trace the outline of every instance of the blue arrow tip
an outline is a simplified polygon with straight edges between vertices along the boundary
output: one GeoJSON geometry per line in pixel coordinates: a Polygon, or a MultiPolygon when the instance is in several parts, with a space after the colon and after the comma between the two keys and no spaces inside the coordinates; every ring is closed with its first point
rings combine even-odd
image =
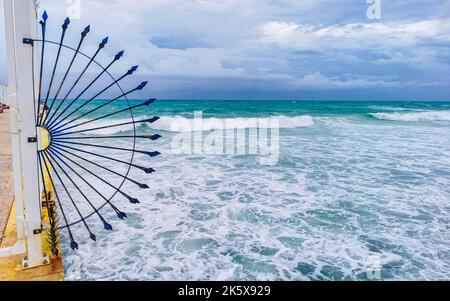
{"type": "Polygon", "coordinates": [[[154,135],[149,138],[154,141],[159,139],[163,137],[162,136],[158,134],[154,135]]]}
{"type": "Polygon", "coordinates": [[[146,82],[142,82],[137,88],[139,90],[143,89],[148,83],[148,81],[144,81],[146,82]]]}
{"type": "Polygon", "coordinates": [[[155,99],[151,99],[147,100],[144,104],[145,105],[147,105],[147,106],[152,104],[157,100],[155,99]]]}
{"type": "Polygon", "coordinates": [[[157,151],[155,152],[146,152],[146,154],[147,154],[151,157],[155,157],[161,155],[161,153],[157,151]]]}
{"type": "Polygon", "coordinates": [[[138,68],[138,66],[134,66],[128,70],[127,73],[129,75],[133,74],[138,68]]]}
{"type": "Polygon", "coordinates": [[[85,28],[81,34],[84,38],[90,31],[90,25],[89,25],[86,27],[85,28]]]}
{"type": "Polygon", "coordinates": [[[67,28],[70,23],[70,19],[67,17],[64,22],[62,26],[63,29],[67,29],[67,28]]]}
{"type": "Polygon", "coordinates": [[[115,57],[115,60],[117,60],[121,58],[124,54],[124,50],[123,50],[119,52],[118,52],[115,57]]]}
{"type": "Polygon", "coordinates": [[[78,248],[78,244],[74,241],[72,241],[70,245],[72,249],[73,250],[79,249],[78,248]]]}
{"type": "Polygon", "coordinates": [[[45,10],[42,16],[42,17],[45,22],[48,18],[48,15],[46,11],[45,10]]]}
{"type": "Polygon", "coordinates": [[[146,168],[145,171],[147,174],[150,174],[155,172],[156,171],[152,168],[146,168]]]}
{"type": "Polygon", "coordinates": [[[156,117],[158,116],[152,118],[148,121],[151,123],[153,123],[161,119],[159,118],[161,117],[156,117]]]}
{"type": "Polygon", "coordinates": [[[107,223],[104,223],[104,228],[109,231],[112,231],[113,229],[111,225],[107,223]]]}
{"type": "Polygon", "coordinates": [[[103,44],[107,44],[109,39],[109,37],[105,37],[102,41],[103,44]]]}
{"type": "Polygon", "coordinates": [[[126,214],[122,212],[118,212],[117,214],[118,218],[123,220],[123,219],[127,218],[127,215],[126,214]]]}

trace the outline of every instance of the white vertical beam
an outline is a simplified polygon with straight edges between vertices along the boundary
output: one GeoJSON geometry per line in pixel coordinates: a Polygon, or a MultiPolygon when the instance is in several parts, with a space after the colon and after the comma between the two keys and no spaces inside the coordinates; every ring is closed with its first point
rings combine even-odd
{"type": "Polygon", "coordinates": [[[6,103],[10,108],[10,123],[12,143],[12,161],[14,173],[14,190],[16,203],[17,217],[17,226],[18,238],[19,240],[24,238],[23,224],[23,207],[22,184],[21,170],[20,147],[20,140],[17,120],[18,116],[16,97],[15,63],[14,46],[14,27],[12,19],[13,11],[12,1],[5,0],[4,5],[5,27],[6,33],[5,37],[7,49],[7,55],[8,79],[9,83],[8,96],[6,103]]]}
{"type": "Polygon", "coordinates": [[[7,103],[12,108],[11,115],[13,162],[18,225],[18,231],[19,239],[25,239],[28,253],[27,267],[42,265],[43,259],[41,234],[35,234],[34,230],[41,229],[41,201],[38,183],[38,171],[37,142],[30,143],[29,138],[37,137],[35,119],[35,108],[33,90],[34,85],[33,78],[32,58],[34,54],[32,46],[23,43],[23,38],[37,38],[37,33],[35,0],[4,0],[6,31],[6,43],[7,47],[9,95],[7,103]]]}

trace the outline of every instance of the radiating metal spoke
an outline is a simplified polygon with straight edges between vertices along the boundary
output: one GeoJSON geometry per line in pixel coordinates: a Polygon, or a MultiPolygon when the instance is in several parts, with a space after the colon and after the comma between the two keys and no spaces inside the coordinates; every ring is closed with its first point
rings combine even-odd
{"type": "MultiPolygon", "coordinates": [[[[34,46],[35,42],[42,43],[40,50],[41,54],[38,84],[40,92],[36,92],[37,86],[33,86],[33,92],[36,127],[46,129],[49,135],[49,144],[45,149],[37,150],[39,167],[38,173],[41,178],[39,182],[43,202],[41,210],[47,210],[49,225],[44,226],[50,231],[53,255],[58,254],[59,230],[67,229],[71,248],[75,250],[79,247],[75,239],[72,227],[82,223],[93,241],[97,239],[89,224],[89,218],[98,217],[106,230],[112,230],[112,226],[106,220],[100,211],[108,205],[116,213],[118,218],[123,220],[128,216],[115,206],[113,200],[115,196],[122,196],[134,205],[140,201],[126,193],[123,187],[128,182],[146,190],[150,186],[130,175],[131,168],[135,168],[148,174],[156,172],[153,168],[142,166],[133,162],[137,153],[155,157],[161,154],[156,151],[135,150],[137,139],[145,139],[154,142],[162,137],[157,134],[149,135],[137,134],[137,125],[156,122],[160,117],[147,118],[142,120],[135,120],[133,110],[153,104],[156,100],[152,99],[131,103],[128,98],[130,94],[142,89],[149,83],[145,81],[130,90],[124,91],[121,85],[124,80],[135,73],[139,66],[133,66],[119,77],[113,76],[109,70],[124,56],[124,51],[118,52],[105,67],[97,61],[101,50],[108,44],[108,37],[104,38],[93,53],[89,55],[83,53],[82,47],[86,42],[86,38],[90,31],[90,26],[85,27],[81,34],[76,48],[63,44],[68,38],[69,18],[65,18],[58,42],[46,40],[48,15],[44,11],[40,24],[42,35],[41,39],[24,38],[22,43],[34,46]],[[48,44],[55,45],[55,56],[51,58],[48,81],[43,77],[47,68],[44,64],[48,50],[48,44]],[[123,134],[97,135],[97,131],[121,127],[128,132],[123,134]],[[130,153],[130,160],[111,157],[106,150],[130,153]],[[111,98],[105,96],[116,85],[118,89],[117,97],[111,98]],[[130,118],[125,121],[113,121],[120,114],[129,114],[130,118]],[[99,72],[86,79],[91,71],[92,65],[100,67],[99,72]],[[95,91],[105,75],[112,79],[95,91]],[[67,66],[63,58],[66,53],[65,49],[72,51],[67,66]],[[127,106],[116,108],[115,103],[123,100],[127,106]],[[121,145],[125,140],[130,140],[131,144],[121,145]],[[104,126],[94,122],[107,121],[104,126]],[[85,62],[81,63],[80,57],[86,58],[85,62]],[[122,164],[117,170],[114,164],[122,164]],[[63,215],[60,221],[56,213],[63,215]],[[112,142],[108,145],[102,145],[107,141],[112,142]],[[102,176],[99,172],[104,172],[107,177],[102,176]],[[79,193],[84,200],[78,200],[79,193]],[[76,214],[71,222],[71,214],[76,214]],[[75,70],[82,70],[74,75],[75,70]],[[89,212],[83,212],[85,207],[89,212]]],[[[37,67],[33,55],[32,65],[33,73],[37,67]]]]}
{"type": "MultiPolygon", "coordinates": [[[[40,119],[40,109],[42,90],[42,82],[43,76],[45,47],[45,43],[42,43],[41,48],[41,59],[40,63],[39,80],[39,87],[37,103],[37,113],[36,120],[39,121],[40,119]]],[[[46,32],[46,23],[48,18],[48,14],[45,10],[41,18],[44,19],[40,21],[42,35],[42,39],[45,40],[46,32]]]]}
{"type": "MultiPolygon", "coordinates": [[[[49,85],[47,92],[46,97],[44,104],[44,112],[47,108],[47,105],[52,88],[55,75],[58,65],[63,44],[67,28],[70,23],[70,19],[66,18],[63,25],[62,26],[62,31],[60,40],[58,50],[53,69],[49,85]]],[[[42,115],[40,115],[38,120],[38,124],[42,126],[41,120],[42,122],[42,115]]]]}
{"type": "MultiPolygon", "coordinates": [[[[76,119],[79,119],[88,115],[122,98],[136,91],[141,90],[146,86],[148,82],[144,82],[135,88],[116,97],[97,107],[83,114],[76,119]]],[[[64,125],[62,125],[55,128],[55,126],[49,126],[49,130],[53,133],[57,133],[65,130],[61,129],[64,125]]],[[[67,122],[65,125],[71,123],[72,121],[67,122]]]]}
{"type": "Polygon", "coordinates": [[[80,217],[81,222],[83,223],[85,227],[88,232],[91,239],[95,241],[96,241],[96,236],[93,234],[88,225],[85,218],[82,214],[76,203],[73,198],[65,183],[62,179],[57,170],[51,161],[55,161],[50,154],[46,151],[42,152],[46,157],[55,174],[63,188],[70,200],[75,209],[80,217]]]}
{"type": "Polygon", "coordinates": [[[63,120],[68,118],[67,116],[65,117],[61,117],[68,109],[72,107],[72,105],[80,99],[82,95],[92,87],[108,70],[111,66],[123,56],[124,51],[119,51],[121,52],[117,53],[115,57],[111,63],[100,72],[90,84],[81,91],[69,104],[51,123],[49,120],[49,123],[47,127],[50,128],[53,124],[58,122],[59,119],[63,120]]]}
{"type": "MultiPolygon", "coordinates": [[[[65,116],[65,118],[56,122],[55,123],[48,126],[50,129],[55,128],[61,124],[66,119],[67,119],[77,112],[83,108],[91,102],[96,99],[101,95],[108,90],[113,86],[117,84],[121,81],[127,77],[131,75],[137,70],[138,66],[133,66],[132,68],[127,71],[127,73],[126,73],[116,80],[115,80],[109,85],[105,88],[79,106],[74,110],[72,112],[65,116]]],[[[64,126],[69,123],[67,123],[62,126],[64,126]]]]}
{"type": "Polygon", "coordinates": [[[146,184],[140,183],[126,176],[112,170],[106,167],[87,159],[73,153],[67,150],[61,149],[61,147],[55,146],[54,147],[64,152],[84,161],[96,166],[100,168],[127,180],[136,185],[140,188],[144,189],[148,189],[150,187],[146,184]]]}
{"type": "Polygon", "coordinates": [[[148,139],[154,141],[159,139],[163,137],[158,134],[154,134],[156,135],[134,135],[114,136],[98,136],[68,137],[55,138],[52,140],[56,141],[61,140],[74,140],[99,139],[118,139],[131,138],[135,138],[148,139]]]}
{"type": "MultiPolygon", "coordinates": [[[[72,168],[70,168],[72,172],[73,172],[87,185],[103,199],[104,199],[107,204],[109,204],[111,208],[115,211],[119,219],[123,219],[127,217],[127,215],[123,212],[118,209],[110,200],[101,193],[88,181],[82,176],[78,173],[72,168]]],[[[64,155],[56,151],[51,147],[47,150],[51,153],[57,158],[61,161],[63,161],[60,156],[61,154],[64,158],[65,157],[64,155]]],[[[75,164],[76,163],[71,160],[67,158],[65,159],[67,159],[73,163],[75,164]]],[[[76,165],[84,169],[81,165],[77,164],[76,165]]]]}
{"type": "Polygon", "coordinates": [[[130,149],[124,148],[115,147],[92,144],[82,143],[63,141],[58,141],[59,143],[68,144],[79,145],[93,147],[108,149],[125,151],[130,152],[134,152],[143,154],[147,155],[151,157],[155,157],[161,155],[161,153],[156,151],[156,152],[143,151],[139,150],[130,149]]]}
{"type": "MultiPolygon", "coordinates": [[[[90,31],[90,26],[87,26],[83,31],[81,34],[80,40],[76,49],[69,65],[65,73],[57,91],[54,97],[50,107],[46,114],[45,115],[43,121],[42,119],[42,124],[46,124],[47,119],[50,114],[51,114],[58,97],[61,91],[70,72],[77,57],[80,52],[81,47],[85,39],[85,38],[90,31]]],[[[45,45],[45,42],[41,44],[45,45]]]]}
{"type": "Polygon", "coordinates": [[[54,130],[50,129],[55,133],[65,131],[81,126],[97,121],[110,117],[117,115],[124,112],[131,111],[134,109],[139,108],[144,106],[148,106],[155,102],[157,100],[155,99],[151,99],[145,102],[128,108],[111,113],[105,115],[100,117],[96,118],[80,123],[77,124],[73,126],[64,128],[65,126],[78,120],[85,116],[85,115],[80,116],[68,122],[54,130]],[[57,131],[60,127],[62,129],[58,131],[57,131]]]}
{"type": "MultiPolygon", "coordinates": [[[[104,217],[100,214],[99,209],[97,209],[85,194],[79,186],[75,182],[72,178],[65,170],[60,164],[58,161],[60,159],[58,158],[57,157],[58,160],[54,160],[54,162],[65,175],[69,180],[72,184],[79,192],[94,211],[94,212],[99,218],[103,224],[105,229],[109,231],[113,230],[112,229],[112,226],[106,221],[104,217]]],[[[61,161],[63,164],[69,167],[64,161],[61,161]]],[[[91,216],[85,216],[86,219],[90,217],[91,216]]]]}
{"type": "Polygon", "coordinates": [[[130,166],[134,167],[143,171],[148,174],[154,173],[156,171],[152,168],[149,168],[134,164],[135,163],[129,162],[128,162],[114,158],[105,156],[91,152],[84,150],[60,144],[56,142],[55,142],[51,144],[55,146],[60,146],[65,149],[69,149],[83,153],[98,157],[105,159],[110,160],[114,162],[121,163],[130,166]]]}
{"type": "MultiPolygon", "coordinates": [[[[100,52],[106,45],[108,41],[108,39],[106,36],[99,45],[96,51],[82,71],[65,96],[61,101],[58,107],[57,108],[49,118],[46,124],[50,124],[61,107],[63,103],[64,103],[75,88],[77,86],[81,79],[89,68],[91,64],[95,61],[95,59],[100,52]]],[[[60,114],[55,118],[57,119],[62,115],[60,114]]],[[[64,109],[63,113],[66,111],[64,109]]]]}
{"type": "MultiPolygon", "coordinates": [[[[67,226],[66,227],[68,231],[70,241],[70,245],[73,250],[78,249],[78,245],[74,239],[72,232],[70,228],[68,220],[65,212],[60,200],[60,198],[52,177],[50,170],[46,161],[46,158],[42,158],[46,171],[51,183],[53,190],[55,193],[55,197],[57,201],[64,220],[67,226]]],[[[45,156],[41,153],[39,153],[39,156],[45,156]]]]}
{"type": "Polygon", "coordinates": [[[138,121],[133,121],[122,123],[105,126],[92,128],[83,130],[69,132],[63,133],[57,133],[51,132],[53,138],[54,137],[58,137],[75,134],[82,133],[90,132],[99,130],[111,128],[124,126],[129,125],[134,125],[142,123],[153,123],[160,119],[159,117],[155,117],[147,119],[138,121]]]}
{"type": "Polygon", "coordinates": [[[42,182],[43,191],[44,193],[45,203],[44,205],[47,210],[48,216],[49,217],[50,229],[52,230],[56,229],[56,222],[54,219],[54,215],[51,214],[50,209],[49,190],[47,189],[47,185],[45,179],[44,172],[43,168],[44,168],[42,161],[41,155],[39,154],[38,156],[39,168],[41,176],[42,182]]]}
{"type": "MultiPolygon", "coordinates": [[[[110,183],[87,168],[85,167],[73,160],[68,157],[60,151],[54,147],[52,147],[50,151],[55,152],[63,157],[69,161],[87,172],[93,176],[109,186],[115,190],[120,193],[129,200],[132,204],[137,204],[141,202],[137,199],[132,197],[122,191],[122,190],[115,186],[110,183]]],[[[122,216],[126,218],[126,215],[122,216]]]]}

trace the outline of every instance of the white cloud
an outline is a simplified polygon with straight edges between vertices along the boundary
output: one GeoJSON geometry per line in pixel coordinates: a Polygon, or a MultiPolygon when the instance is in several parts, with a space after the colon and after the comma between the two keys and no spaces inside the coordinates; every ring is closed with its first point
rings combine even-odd
{"type": "Polygon", "coordinates": [[[326,89],[360,89],[377,88],[375,89],[384,88],[396,88],[410,86],[415,84],[411,82],[402,82],[391,80],[386,80],[378,78],[369,79],[365,78],[342,79],[337,77],[329,77],[325,76],[318,71],[315,72],[310,73],[299,79],[293,80],[290,84],[295,88],[309,89],[313,90],[317,89],[321,90],[326,89]]]}
{"type": "Polygon", "coordinates": [[[260,42],[275,45],[280,47],[301,50],[308,50],[325,51],[329,49],[367,49],[380,48],[384,49],[403,48],[415,46],[423,42],[450,42],[450,19],[434,19],[425,21],[413,22],[366,23],[355,23],[342,25],[324,26],[313,26],[279,21],[266,23],[259,28],[261,35],[260,42]]]}
{"type": "Polygon", "coordinates": [[[246,71],[242,68],[225,68],[220,60],[214,57],[198,56],[193,56],[189,57],[183,56],[170,56],[164,59],[163,59],[156,63],[152,70],[155,75],[191,76],[212,77],[237,77],[245,75],[246,71]]]}
{"type": "MultiPolygon", "coordinates": [[[[421,82],[432,85],[448,79],[448,51],[450,39],[450,20],[425,13],[424,5],[414,7],[414,18],[409,18],[405,11],[413,9],[405,2],[396,5],[404,10],[384,13],[391,20],[374,23],[365,19],[366,2],[359,0],[350,0],[344,4],[339,0],[154,0],[82,0],[81,20],[72,20],[66,42],[74,46],[78,41],[80,32],[85,25],[91,24],[92,28],[83,50],[91,54],[104,34],[110,34],[110,43],[102,52],[100,60],[107,61],[119,50],[126,49],[126,55],[120,63],[121,70],[135,64],[140,64],[139,75],[149,75],[153,77],[232,78],[237,80],[261,81],[261,86],[277,89],[374,89],[408,87],[421,82]],[[356,74],[352,77],[344,76],[346,72],[356,74]]],[[[51,30],[48,34],[57,41],[60,33],[60,25],[66,13],[66,1],[56,0],[42,0],[42,6],[49,10],[51,30]]],[[[426,5],[438,9],[437,0],[431,0],[426,5]]]]}

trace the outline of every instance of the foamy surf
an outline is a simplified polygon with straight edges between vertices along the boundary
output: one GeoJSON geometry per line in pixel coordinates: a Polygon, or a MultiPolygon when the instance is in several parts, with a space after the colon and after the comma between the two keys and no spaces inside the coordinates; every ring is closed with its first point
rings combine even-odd
{"type": "Polygon", "coordinates": [[[180,116],[170,117],[172,116],[164,116],[156,123],[149,126],[153,129],[163,131],[174,132],[211,131],[217,129],[223,129],[227,130],[236,129],[241,129],[256,128],[262,126],[273,127],[279,124],[279,128],[288,129],[307,127],[310,127],[314,125],[314,119],[310,116],[296,116],[292,117],[284,116],[274,116],[269,118],[265,117],[261,118],[203,118],[200,127],[197,121],[180,116]],[[277,121],[276,125],[273,121],[277,121]]]}
{"type": "Polygon", "coordinates": [[[370,113],[371,116],[377,119],[383,120],[398,121],[409,122],[432,121],[450,121],[450,111],[421,111],[423,112],[405,113],[397,113],[399,112],[391,113],[370,113]]]}
{"type": "MultiPolygon", "coordinates": [[[[264,125],[270,128],[279,125],[279,128],[290,129],[308,127],[314,126],[314,119],[310,116],[296,116],[292,117],[286,116],[280,116],[257,118],[203,118],[199,127],[198,122],[191,118],[187,118],[180,116],[162,116],[158,121],[152,124],[146,124],[145,126],[153,130],[171,132],[176,132],[211,131],[217,129],[244,129],[260,127],[264,125]],[[277,121],[276,125],[273,121],[277,121]]],[[[108,135],[132,131],[133,125],[126,125],[124,126],[107,128],[94,131],[92,134],[97,135],[108,135]]],[[[118,124],[131,122],[131,119],[116,119],[114,120],[106,120],[85,126],[79,128],[82,130],[91,127],[99,128],[113,124],[118,124]]],[[[141,120],[149,117],[142,116],[134,120],[141,120]]],[[[141,128],[142,125],[138,125],[137,128],[141,128]]],[[[80,120],[81,124],[85,120],[80,120]]]]}
{"type": "MultiPolygon", "coordinates": [[[[73,252],[64,242],[65,274],[69,280],[284,280],[368,280],[367,266],[379,265],[382,280],[443,280],[449,278],[450,246],[448,207],[450,196],[450,134],[447,127],[433,122],[406,122],[401,125],[391,122],[373,122],[368,119],[369,114],[379,112],[405,114],[450,111],[447,103],[413,103],[391,102],[382,103],[314,102],[228,102],[162,101],[163,108],[136,112],[136,121],[155,116],[163,116],[163,120],[149,126],[170,130],[171,121],[178,116],[190,122],[193,112],[203,110],[219,120],[264,116],[279,116],[281,127],[298,128],[280,131],[280,160],[276,166],[262,166],[254,155],[172,155],[171,134],[141,125],[139,131],[162,133],[163,139],[151,143],[138,139],[137,149],[159,150],[165,156],[154,160],[139,155],[136,160],[154,168],[158,172],[150,176],[132,169],[132,179],[150,185],[150,190],[135,191],[133,182],[126,186],[142,203],[137,207],[119,195],[113,200],[129,217],[124,221],[118,220],[114,211],[106,209],[101,212],[114,227],[115,236],[98,229],[97,243],[92,243],[81,225],[72,228],[79,243],[79,251],[73,252]],[[411,110],[387,110],[381,107],[404,107],[411,110]]],[[[127,121],[118,119],[100,120],[107,125],[127,121]]],[[[88,223],[95,229],[98,220],[89,218],[88,223]]],[[[131,141],[119,141],[123,147],[132,147],[131,141]]],[[[111,175],[103,169],[98,176],[105,178],[111,175]]],[[[94,191],[87,191],[88,195],[99,198],[94,191]]],[[[74,208],[68,207],[68,213],[77,214],[74,208]]],[[[67,242],[67,234],[63,230],[62,239],[67,242]]]]}

